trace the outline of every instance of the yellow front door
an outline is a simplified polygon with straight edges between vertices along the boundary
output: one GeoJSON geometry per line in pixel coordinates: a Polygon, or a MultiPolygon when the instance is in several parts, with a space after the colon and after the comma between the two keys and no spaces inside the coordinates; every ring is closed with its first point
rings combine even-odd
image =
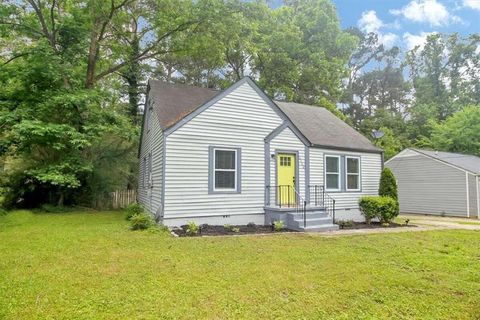
{"type": "Polygon", "coordinates": [[[277,200],[281,206],[288,206],[296,204],[296,198],[294,189],[295,187],[295,175],[296,169],[295,167],[296,163],[295,154],[285,154],[281,153],[277,155],[277,200]]]}

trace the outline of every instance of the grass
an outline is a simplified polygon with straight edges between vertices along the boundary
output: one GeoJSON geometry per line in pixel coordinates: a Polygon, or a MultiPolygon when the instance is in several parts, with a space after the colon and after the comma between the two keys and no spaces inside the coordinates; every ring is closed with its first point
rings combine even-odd
{"type": "Polygon", "coordinates": [[[137,318],[148,319],[249,318],[294,319],[304,318],[347,319],[411,318],[426,319],[471,319],[480,317],[480,232],[463,230],[361,235],[336,237],[302,234],[281,234],[270,236],[191,238],[174,238],[162,230],[130,231],[121,212],[73,212],[61,214],[33,213],[29,211],[17,211],[0,218],[0,319],[116,319],[137,318]]]}

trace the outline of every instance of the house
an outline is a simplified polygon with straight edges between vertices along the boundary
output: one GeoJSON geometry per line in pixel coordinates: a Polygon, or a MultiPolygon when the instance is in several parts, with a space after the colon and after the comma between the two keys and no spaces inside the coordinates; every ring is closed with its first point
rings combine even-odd
{"type": "Polygon", "coordinates": [[[275,220],[281,219],[291,228],[299,230],[322,230],[338,227],[332,224],[333,219],[361,219],[358,207],[358,198],[362,195],[377,195],[383,153],[366,138],[324,108],[292,103],[273,101],[250,78],[246,77],[225,90],[220,91],[152,80],[148,82],[148,91],[139,153],[140,165],[138,200],[158,220],[168,226],[179,226],[191,221],[216,225],[233,224],[268,224],[275,220]]]}
{"type": "Polygon", "coordinates": [[[388,161],[384,164],[392,170],[398,181],[400,211],[404,213],[412,213],[480,218],[480,195],[479,190],[480,158],[472,155],[407,148],[388,161]]]}

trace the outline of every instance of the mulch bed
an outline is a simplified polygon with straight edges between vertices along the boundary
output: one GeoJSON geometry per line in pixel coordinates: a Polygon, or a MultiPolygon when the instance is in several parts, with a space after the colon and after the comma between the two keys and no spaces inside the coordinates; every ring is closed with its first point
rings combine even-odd
{"type": "Polygon", "coordinates": [[[279,231],[273,230],[272,226],[266,225],[233,225],[228,228],[223,226],[211,225],[202,225],[198,234],[191,235],[186,233],[187,226],[183,226],[180,228],[173,229],[172,232],[181,237],[202,236],[213,236],[234,235],[257,234],[282,233],[289,232],[296,232],[285,228],[279,231]],[[231,230],[237,228],[238,228],[238,232],[233,231],[231,230]]]}
{"type": "Polygon", "coordinates": [[[412,227],[416,227],[415,225],[409,224],[408,225],[395,223],[391,223],[387,226],[383,225],[379,222],[371,222],[371,224],[367,224],[364,222],[351,222],[351,224],[342,226],[341,224],[340,226],[340,230],[344,230],[363,229],[371,229],[392,228],[397,228],[412,227]]]}

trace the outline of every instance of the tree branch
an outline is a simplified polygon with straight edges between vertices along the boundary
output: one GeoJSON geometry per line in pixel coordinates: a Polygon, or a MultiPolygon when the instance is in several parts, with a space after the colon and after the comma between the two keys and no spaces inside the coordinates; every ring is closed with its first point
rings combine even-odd
{"type": "Polygon", "coordinates": [[[16,59],[27,55],[31,53],[32,52],[26,52],[16,55],[9,59],[1,65],[4,66],[9,63],[16,59]]]}

